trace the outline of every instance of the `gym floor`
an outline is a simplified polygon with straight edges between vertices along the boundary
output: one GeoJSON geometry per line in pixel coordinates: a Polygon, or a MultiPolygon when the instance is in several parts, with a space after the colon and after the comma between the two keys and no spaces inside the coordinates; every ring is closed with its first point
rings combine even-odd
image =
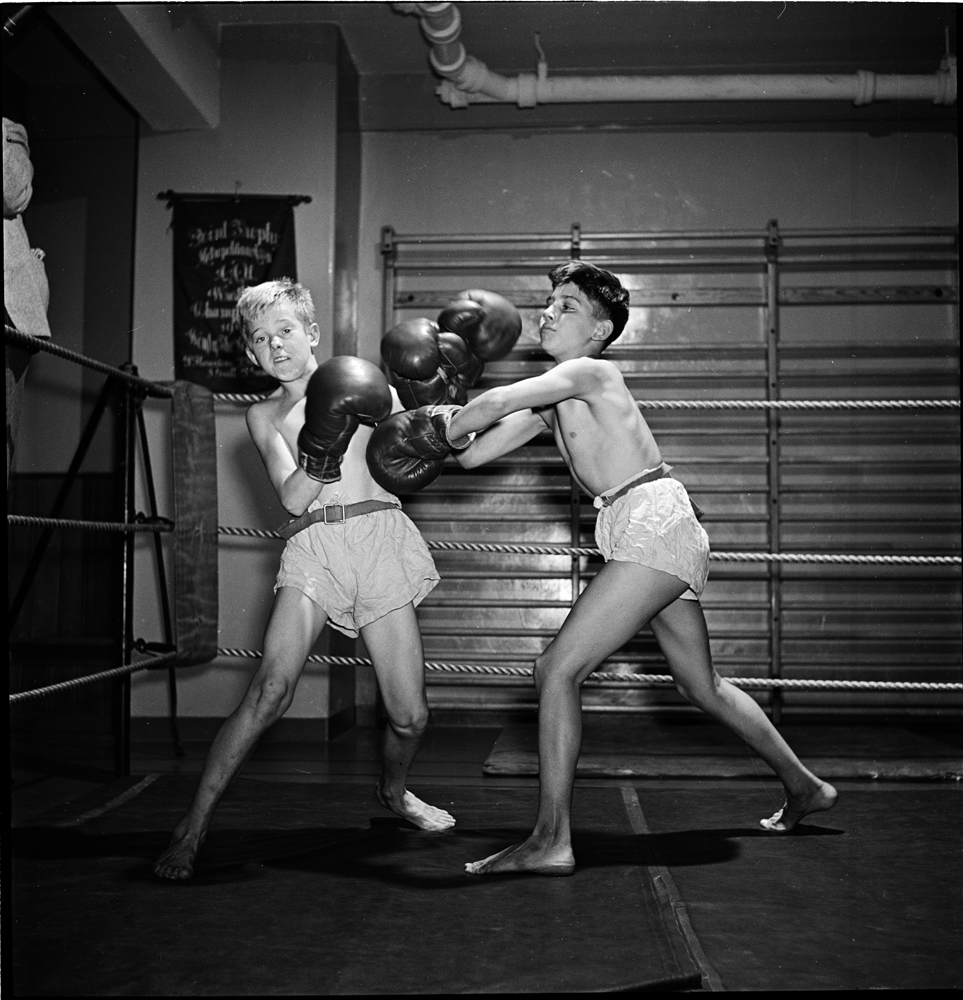
{"type": "Polygon", "coordinates": [[[283,954],[251,988],[273,992],[541,992],[569,981],[573,992],[634,992],[644,988],[724,990],[906,988],[959,988],[963,982],[960,848],[963,817],[957,721],[808,720],[789,723],[787,737],[804,759],[830,761],[841,800],[833,812],[810,817],[796,835],[776,838],[759,830],[756,822],[781,804],[779,786],[757,762],[727,777],[711,761],[736,760],[723,728],[689,719],[588,719],[581,767],[621,751],[627,761],[661,753],[664,778],[640,776],[638,766],[617,777],[580,777],[575,790],[577,876],[562,880],[496,880],[497,892],[459,874],[456,864],[482,855],[481,835],[496,845],[528,827],[534,817],[537,781],[523,762],[535,728],[531,723],[494,725],[483,717],[430,728],[411,775],[412,789],[456,814],[463,840],[450,840],[434,862],[447,870],[429,874],[417,837],[401,838],[370,793],[380,768],[379,732],[359,726],[326,745],[265,740],[234,787],[269,810],[260,822],[243,802],[225,809],[225,829],[239,817],[260,833],[208,848],[221,859],[200,887],[212,897],[162,895],[170,886],[143,876],[186,799],[207,752],[207,741],[185,741],[185,756],[175,758],[169,740],[133,744],[130,778],[106,784],[18,769],[12,775],[12,955],[18,995],[151,995],[218,995],[225,980],[207,978],[216,944],[211,917],[243,905],[255,881],[276,909],[294,887],[316,877],[327,896],[315,905],[340,911],[337,971],[328,957],[313,980],[285,980],[283,954]],[[489,912],[488,941],[510,923],[512,939],[534,934],[540,948],[561,947],[557,922],[572,912],[572,980],[551,979],[535,966],[525,976],[495,961],[482,989],[462,971],[486,946],[468,936],[458,904],[489,912]],[[167,905],[199,931],[163,958],[179,975],[103,971],[139,943],[137,910],[167,905]],[[655,979],[632,959],[633,926],[645,918],[638,871],[647,872],[669,926],[662,952],[685,949],[679,964],[669,954],[655,979]],[[99,957],[88,969],[83,958],[68,976],[53,958],[58,921],[86,931],[99,957]],[[397,965],[412,954],[423,923],[432,954],[452,951],[434,982],[421,957],[422,988],[398,986],[397,965]],[[125,912],[104,910],[111,867],[124,873],[125,912]],[[377,923],[367,908],[352,925],[347,912],[378,879],[377,923]],[[387,965],[371,964],[376,934],[400,932],[387,965]],[[876,747],[881,777],[840,778],[841,773],[864,774],[876,747]],[[432,921],[417,907],[432,874],[432,921]],[[104,825],[106,809],[127,817],[127,827],[104,825]],[[591,980],[590,959],[614,977],[591,980]],[[396,838],[372,848],[371,830],[396,838]],[[145,776],[155,776],[154,791],[137,795],[145,776]],[[505,751],[522,765],[504,774],[505,751]],[[317,808],[304,795],[316,786],[317,808]]]}

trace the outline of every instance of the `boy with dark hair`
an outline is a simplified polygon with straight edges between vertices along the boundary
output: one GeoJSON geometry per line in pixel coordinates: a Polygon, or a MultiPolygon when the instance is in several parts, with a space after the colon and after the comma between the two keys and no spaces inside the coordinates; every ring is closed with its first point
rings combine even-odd
{"type": "Polygon", "coordinates": [[[699,601],[708,574],[709,544],[684,487],[674,478],[619,369],[600,355],[622,330],[628,314],[628,294],[613,274],[578,260],[551,271],[552,290],[540,320],[540,342],[555,363],[547,373],[484,392],[466,405],[430,407],[393,416],[378,428],[369,445],[369,465],[381,485],[419,475],[411,455],[436,463],[452,452],[463,467],[474,468],[516,449],[548,427],[571,473],[599,511],[595,539],[606,563],[581,594],[556,636],[535,662],[534,677],[539,699],[539,807],[535,828],[527,840],[465,867],[469,874],[480,875],[524,871],[547,875],[569,875],[576,866],[570,839],[571,802],[581,739],[580,687],[590,673],[649,623],[682,695],[739,734],[775,771],[787,789],[785,806],[760,825],[773,832],[789,831],[807,814],[833,806],[837,791],[806,769],[752,697],[721,678],[712,666],[706,622],[699,601]]]}

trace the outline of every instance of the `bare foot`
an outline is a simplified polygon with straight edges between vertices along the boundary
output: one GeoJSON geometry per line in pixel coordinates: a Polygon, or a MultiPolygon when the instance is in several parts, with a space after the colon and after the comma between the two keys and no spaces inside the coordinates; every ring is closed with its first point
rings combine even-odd
{"type": "Polygon", "coordinates": [[[401,800],[392,795],[379,783],[376,787],[376,795],[380,804],[420,829],[430,831],[441,831],[449,829],[455,825],[456,819],[445,810],[425,803],[406,789],[401,800]]]}
{"type": "Polygon", "coordinates": [[[802,818],[811,813],[830,809],[836,804],[837,793],[834,787],[821,780],[818,784],[807,796],[787,796],[786,804],[771,817],[760,821],[760,825],[768,831],[781,833],[789,832],[795,828],[802,818]]]}
{"type": "Polygon", "coordinates": [[[527,872],[534,874],[549,876],[568,876],[574,873],[575,865],[574,856],[569,846],[545,848],[526,840],[523,844],[514,845],[481,861],[466,863],[465,868],[466,873],[472,875],[491,875],[527,872]]]}
{"type": "Polygon", "coordinates": [[[174,830],[171,843],[154,864],[153,871],[156,876],[173,880],[190,879],[193,875],[193,865],[204,838],[203,834],[199,836],[190,831],[183,821],[174,830]]]}

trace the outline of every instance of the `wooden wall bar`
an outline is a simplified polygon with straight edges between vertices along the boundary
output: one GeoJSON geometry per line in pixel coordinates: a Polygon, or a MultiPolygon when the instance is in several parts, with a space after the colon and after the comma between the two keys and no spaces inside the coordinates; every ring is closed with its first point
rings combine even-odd
{"type": "MultiPolygon", "coordinates": [[[[614,271],[631,291],[632,312],[625,333],[605,354],[621,368],[675,473],[707,511],[705,525],[714,551],[935,555],[960,554],[960,409],[702,410],[645,408],[653,400],[746,400],[959,399],[958,234],[948,229],[780,232],[774,222],[765,233],[583,234],[438,237],[385,233],[385,326],[411,316],[433,316],[461,288],[484,287],[508,296],[523,313],[523,334],[509,358],[488,365],[478,391],[544,371],[551,363],[538,347],[537,320],[549,288],[546,274],[553,265],[579,255],[614,271]]],[[[959,681],[961,652],[960,567],[714,562],[703,601],[717,667],[724,675],[857,680],[959,681]]],[[[419,610],[428,659],[450,662],[530,666],[601,562],[596,558],[440,552],[435,556],[443,581],[419,610]]],[[[573,543],[594,545],[591,497],[574,500],[571,480],[548,434],[486,468],[466,472],[453,463],[425,492],[405,498],[406,508],[429,540],[573,543]]],[[[820,692],[757,695],[772,710],[956,711],[960,697],[937,692],[820,692]]],[[[528,679],[431,674],[429,694],[433,707],[533,707],[535,694],[528,679]]],[[[633,711],[682,703],[674,690],[587,685],[583,701],[591,711],[633,711]]],[[[665,673],[667,668],[649,631],[644,630],[604,666],[611,671],[665,673]]]]}

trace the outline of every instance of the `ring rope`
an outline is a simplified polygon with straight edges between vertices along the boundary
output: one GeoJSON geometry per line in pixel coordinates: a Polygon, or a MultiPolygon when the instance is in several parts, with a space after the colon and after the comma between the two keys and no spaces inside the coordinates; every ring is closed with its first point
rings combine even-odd
{"type": "Polygon", "coordinates": [[[15,328],[5,324],[4,328],[6,339],[34,350],[43,351],[72,361],[82,366],[122,380],[145,389],[151,395],[166,397],[173,397],[173,388],[147,380],[120,369],[65,348],[44,338],[40,338],[25,334],[15,328]]]}
{"type": "MultiPolygon", "coordinates": [[[[909,399],[905,400],[646,400],[639,403],[641,408],[652,409],[774,409],[778,410],[809,409],[891,409],[924,408],[959,409],[961,400],[945,399],[909,399]]],[[[35,350],[40,350],[72,361],[90,369],[118,378],[143,388],[150,394],[166,397],[173,396],[173,389],[169,386],[147,380],[118,368],[85,356],[42,338],[30,336],[5,323],[4,327],[6,339],[35,350]]],[[[239,403],[256,402],[265,398],[267,394],[215,393],[214,399],[239,403]]]]}
{"type": "Polygon", "coordinates": [[[109,531],[131,533],[158,533],[171,532],[175,529],[173,523],[166,519],[160,519],[156,521],[148,520],[136,523],[91,521],[71,519],[63,519],[7,514],[7,525],[33,526],[101,531],[109,531]]]}
{"type": "MultiPolygon", "coordinates": [[[[748,678],[726,677],[727,681],[738,687],[764,689],[778,688],[802,690],[870,690],[963,691],[963,682],[861,681],[771,678],[748,678]]],[[[473,674],[532,678],[532,668],[437,662],[425,662],[426,671],[440,673],[473,674]]],[[[675,685],[672,675],[662,675],[601,671],[595,671],[588,679],[588,683],[628,683],[643,687],[657,687],[675,685]]],[[[333,665],[370,666],[372,660],[361,657],[313,655],[307,657],[307,662],[333,665]]],[[[261,651],[230,648],[220,648],[216,651],[219,656],[235,658],[261,658],[261,651]]]]}
{"type": "Polygon", "coordinates": [[[9,695],[9,703],[12,704],[41,697],[86,685],[102,680],[114,678],[152,668],[174,660],[177,655],[174,651],[150,658],[134,664],[129,664],[47,686],[9,695]]]}
{"type": "MultiPolygon", "coordinates": [[[[960,409],[960,400],[954,399],[829,400],[761,400],[646,400],[637,402],[641,409],[746,409],[795,410],[812,409],[823,410],[846,409],[915,409],[920,408],[943,409],[960,409]]],[[[264,394],[215,393],[214,400],[238,403],[255,403],[268,397],[264,394]]]]}
{"type": "Polygon", "coordinates": [[[960,409],[960,400],[952,399],[893,399],[889,400],[646,400],[638,402],[641,409],[763,409],[786,410],[817,409],[827,410],[838,409],[886,409],[931,408],[960,409]]]}
{"type": "MultiPolygon", "coordinates": [[[[731,552],[710,552],[710,560],[725,562],[793,563],[800,564],[877,564],[900,565],[962,565],[962,556],[935,556],[802,553],[731,552]]],[[[7,525],[53,527],[99,531],[113,531],[129,533],[171,533],[174,529],[173,523],[166,519],[146,520],[137,523],[88,521],[7,514],[7,525]]],[[[463,551],[514,554],[537,554],[569,556],[598,556],[601,552],[597,548],[568,546],[562,543],[548,543],[541,545],[505,543],[444,542],[430,540],[425,542],[431,551],[463,551]]],[[[219,534],[227,536],[266,538],[282,538],[276,531],[241,527],[218,526],[219,534]]]]}
{"type": "MultiPolygon", "coordinates": [[[[718,561],[757,562],[820,563],[923,565],[963,565],[963,556],[911,556],[840,554],[735,552],[710,552],[710,559],[718,561]]],[[[541,545],[505,543],[450,542],[425,540],[429,549],[439,551],[465,551],[495,553],[596,556],[601,553],[598,549],[590,547],[574,547],[559,543],[549,543],[541,545]]],[[[218,531],[220,535],[247,537],[280,538],[277,532],[251,528],[219,526],[218,531]]]]}

